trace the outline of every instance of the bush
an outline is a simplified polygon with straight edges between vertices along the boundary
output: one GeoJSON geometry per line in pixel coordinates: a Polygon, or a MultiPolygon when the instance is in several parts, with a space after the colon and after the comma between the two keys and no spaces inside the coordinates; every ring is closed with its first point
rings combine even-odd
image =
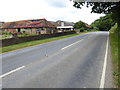
{"type": "Polygon", "coordinates": [[[84,32],[86,29],[87,28],[83,27],[79,29],[81,31],[79,32],[84,32]]]}

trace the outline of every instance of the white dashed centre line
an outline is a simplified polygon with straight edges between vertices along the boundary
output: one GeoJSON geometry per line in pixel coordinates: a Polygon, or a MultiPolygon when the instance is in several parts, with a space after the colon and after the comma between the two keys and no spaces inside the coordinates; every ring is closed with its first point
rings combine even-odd
{"type": "Polygon", "coordinates": [[[81,40],[69,45],[64,47],[65,48],[60,49],[63,50],[67,48],[76,44],[82,41],[84,39],[81,39],[81,40]]]}
{"type": "Polygon", "coordinates": [[[20,67],[9,72],[2,75],[0,75],[0,78],[2,78],[6,76],[15,72],[25,67],[26,66],[21,66],[23,67],[20,67]]]}

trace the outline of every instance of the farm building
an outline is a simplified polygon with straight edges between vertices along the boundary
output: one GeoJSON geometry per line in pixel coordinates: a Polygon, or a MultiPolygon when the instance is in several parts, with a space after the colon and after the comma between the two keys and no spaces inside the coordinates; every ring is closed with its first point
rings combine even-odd
{"type": "Polygon", "coordinates": [[[63,20],[59,20],[55,22],[51,22],[53,21],[50,22],[56,26],[58,31],[60,32],[65,31],[70,31],[74,30],[73,24],[74,25],[72,22],[62,21],[63,20]]]}
{"type": "Polygon", "coordinates": [[[90,24],[84,23],[87,28],[90,29],[93,27],[89,25],[90,24]]]}
{"type": "Polygon", "coordinates": [[[5,30],[6,31],[14,33],[23,33],[38,34],[48,34],[56,32],[56,26],[54,25],[50,22],[45,19],[32,19],[30,20],[25,20],[12,22],[8,22],[4,23],[3,27],[5,30]]]}

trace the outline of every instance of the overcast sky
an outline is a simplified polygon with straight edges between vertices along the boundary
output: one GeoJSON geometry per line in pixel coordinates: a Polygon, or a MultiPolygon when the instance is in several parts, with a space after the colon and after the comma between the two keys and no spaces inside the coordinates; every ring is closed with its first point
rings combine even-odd
{"type": "Polygon", "coordinates": [[[0,21],[5,21],[5,22],[21,20],[32,19],[36,19],[45,18],[50,21],[63,20],[65,21],[76,22],[80,20],[81,20],[89,24],[90,24],[95,20],[102,16],[105,16],[102,14],[96,14],[92,13],[92,14],[90,13],[91,9],[92,8],[88,8],[84,7],[82,9],[78,9],[73,7],[73,2],[70,2],[70,0],[0,0],[0,21]]]}

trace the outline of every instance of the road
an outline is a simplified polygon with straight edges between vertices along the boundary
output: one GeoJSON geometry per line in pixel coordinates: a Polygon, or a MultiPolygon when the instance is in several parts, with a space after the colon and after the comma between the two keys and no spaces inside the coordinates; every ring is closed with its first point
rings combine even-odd
{"type": "Polygon", "coordinates": [[[2,56],[2,74],[0,77],[1,80],[2,78],[2,87],[5,88],[111,88],[113,87],[112,80],[112,72],[111,59],[109,41],[109,33],[107,32],[90,32],[92,33],[88,33],[71,37],[42,44],[13,51],[1,54],[2,56]]]}

